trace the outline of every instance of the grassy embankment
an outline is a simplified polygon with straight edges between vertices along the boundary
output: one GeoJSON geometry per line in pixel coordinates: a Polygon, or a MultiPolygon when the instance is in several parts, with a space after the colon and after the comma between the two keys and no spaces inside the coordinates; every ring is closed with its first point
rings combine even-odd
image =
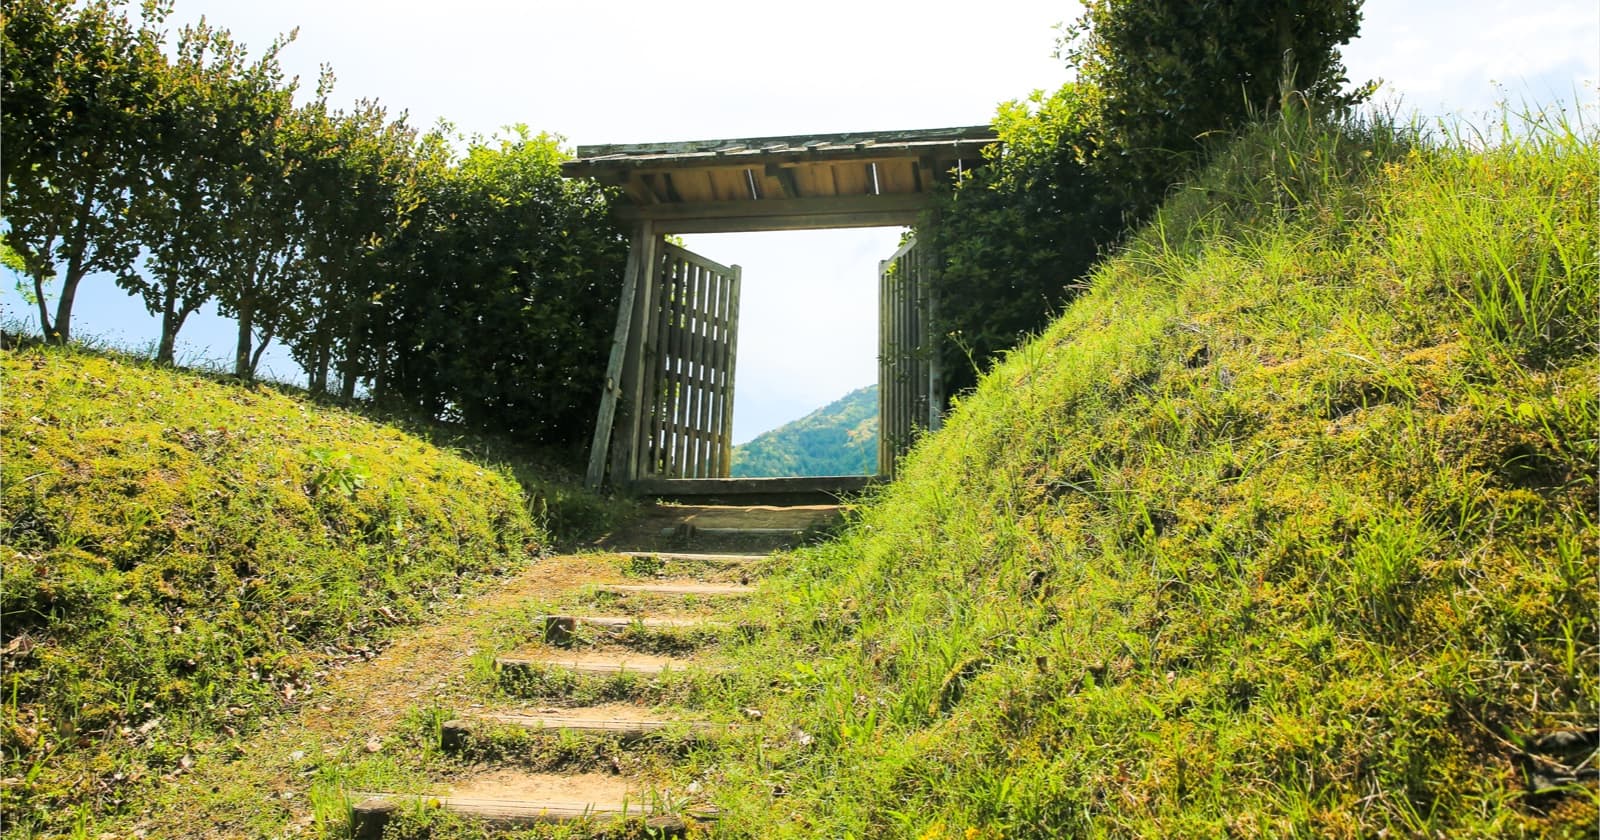
{"type": "Polygon", "coordinates": [[[1597,816],[1593,761],[1538,740],[1548,732],[1593,727],[1599,710],[1596,595],[1597,147],[1593,131],[1537,118],[1491,138],[1423,139],[1380,129],[1313,130],[1289,121],[1255,130],[1173,197],[1155,220],[1091,275],[1085,293],[1044,333],[996,367],[839,541],[798,555],[757,611],[780,616],[779,634],[748,649],[744,662],[781,684],[762,738],[732,745],[707,787],[720,792],[727,836],[982,838],[1017,837],[1592,836],[1597,816]]]}
{"type": "Polygon", "coordinates": [[[69,350],[39,349],[0,352],[5,397],[0,412],[0,475],[5,513],[0,548],[5,580],[0,605],[4,636],[3,810],[7,831],[53,833],[115,810],[142,789],[166,785],[204,750],[294,706],[331,666],[368,657],[395,634],[503,573],[525,566],[553,546],[550,528],[578,528],[608,516],[606,505],[529,470],[487,465],[388,426],[264,387],[246,387],[100,355],[69,350]]]}

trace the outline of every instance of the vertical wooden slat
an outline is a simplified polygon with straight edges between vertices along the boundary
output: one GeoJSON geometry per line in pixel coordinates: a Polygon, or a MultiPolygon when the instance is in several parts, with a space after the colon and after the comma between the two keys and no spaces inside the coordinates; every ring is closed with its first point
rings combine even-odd
{"type": "Polygon", "coordinates": [[[697,315],[695,337],[696,344],[693,354],[696,367],[696,386],[694,400],[694,435],[695,467],[694,478],[709,477],[708,455],[709,429],[708,418],[710,391],[707,379],[709,375],[710,329],[709,313],[712,308],[710,304],[710,293],[715,272],[709,269],[702,272],[697,285],[697,315]]]}
{"type": "Polygon", "coordinates": [[[721,423],[722,444],[721,477],[727,477],[731,472],[731,458],[734,399],[740,290],[742,279],[742,268],[734,264],[728,277],[728,301],[726,323],[726,337],[724,355],[723,401],[724,407],[721,423]]]}
{"type": "Polygon", "coordinates": [[[704,415],[704,426],[706,433],[704,444],[705,454],[703,472],[704,477],[716,477],[718,473],[718,457],[720,450],[717,444],[717,414],[720,396],[719,377],[719,349],[722,337],[720,327],[721,288],[726,278],[719,272],[713,272],[710,279],[706,304],[707,330],[705,360],[705,372],[706,404],[704,415]]]}
{"type": "Polygon", "coordinates": [[[700,311],[703,304],[702,288],[706,271],[703,266],[695,265],[690,277],[690,304],[686,321],[687,335],[687,347],[684,355],[686,387],[684,398],[683,478],[698,478],[698,419],[697,414],[701,392],[699,377],[699,356],[702,346],[701,328],[704,322],[700,311]]]}
{"type": "Polygon", "coordinates": [[[673,478],[686,478],[683,445],[687,423],[685,408],[688,408],[688,362],[684,359],[690,350],[690,291],[694,274],[694,262],[684,262],[682,283],[678,286],[678,305],[673,318],[674,328],[672,335],[672,431],[667,439],[667,447],[673,467],[666,472],[673,478]]]}
{"type": "Polygon", "coordinates": [[[690,264],[685,263],[683,275],[676,284],[677,294],[674,301],[671,324],[672,335],[669,345],[671,362],[668,369],[669,387],[666,445],[667,477],[683,478],[681,449],[684,391],[686,383],[683,363],[686,347],[686,325],[688,306],[687,294],[688,278],[694,267],[690,264]]]}
{"type": "Polygon", "coordinates": [[[649,415],[641,432],[644,442],[640,456],[642,476],[656,476],[659,471],[659,437],[663,371],[666,363],[663,343],[663,335],[667,326],[664,313],[672,295],[672,257],[668,249],[663,248],[658,287],[652,303],[650,314],[651,326],[647,338],[651,366],[645,394],[649,415]]]}
{"type": "Polygon", "coordinates": [[[652,429],[653,453],[653,472],[658,475],[667,476],[669,462],[665,444],[670,438],[671,377],[669,368],[672,364],[671,344],[673,328],[673,314],[679,292],[680,277],[683,270],[683,260],[669,249],[668,282],[657,313],[658,331],[655,337],[658,350],[652,429]]]}
{"type": "Polygon", "coordinates": [[[881,258],[878,262],[878,475],[893,478],[893,460],[889,456],[894,447],[890,445],[890,407],[895,402],[890,393],[890,329],[888,325],[888,307],[890,275],[890,261],[881,258]]]}
{"type": "Polygon", "coordinates": [[[585,482],[590,488],[598,488],[603,481],[617,404],[633,319],[632,309],[641,271],[645,268],[642,251],[646,248],[646,242],[653,234],[652,224],[647,221],[636,224],[631,234],[629,259],[625,267],[622,290],[619,299],[619,310],[594,434],[591,445],[590,456],[585,482]]]}
{"type": "Polygon", "coordinates": [[[729,344],[729,292],[734,279],[729,275],[723,275],[718,283],[715,296],[716,308],[715,318],[716,338],[713,355],[715,399],[712,425],[715,431],[713,442],[712,477],[729,477],[732,465],[728,462],[729,448],[726,433],[726,420],[731,407],[727,395],[731,383],[727,376],[727,367],[729,344]]]}
{"type": "MultiPolygon", "coordinates": [[[[943,337],[937,329],[938,301],[934,288],[939,268],[938,255],[929,244],[920,244],[917,248],[923,281],[925,301],[925,331],[928,363],[927,380],[927,391],[929,404],[927,424],[928,431],[937,431],[942,428],[945,397],[942,364],[942,352],[943,337]]],[[[937,209],[928,224],[936,226],[939,222],[937,209]]]]}

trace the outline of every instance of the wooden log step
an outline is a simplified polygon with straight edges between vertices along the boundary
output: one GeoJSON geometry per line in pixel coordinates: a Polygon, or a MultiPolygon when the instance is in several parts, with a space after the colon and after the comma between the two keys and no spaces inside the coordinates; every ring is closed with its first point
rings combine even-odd
{"type": "Polygon", "coordinates": [[[723,596],[742,596],[751,594],[755,591],[754,587],[734,584],[690,583],[664,583],[662,584],[600,584],[596,586],[596,591],[621,594],[630,594],[691,595],[712,597],[723,596]]]}
{"type": "Polygon", "coordinates": [[[663,836],[680,837],[686,832],[687,824],[683,818],[673,814],[657,814],[641,803],[596,803],[448,796],[433,797],[369,794],[352,808],[352,835],[357,840],[380,840],[385,826],[394,814],[405,809],[440,809],[477,821],[494,828],[527,828],[536,826],[587,823],[612,824],[627,818],[643,818],[647,828],[663,836]]]}
{"type": "Polygon", "coordinates": [[[636,626],[647,631],[655,631],[681,629],[716,632],[728,629],[726,624],[691,618],[643,618],[623,616],[579,616],[547,615],[542,617],[545,641],[551,644],[564,645],[573,642],[579,625],[615,632],[623,632],[636,626]]]}
{"type": "Polygon", "coordinates": [[[685,538],[704,537],[763,537],[796,538],[806,535],[809,529],[797,528],[701,527],[687,524],[660,529],[660,536],[685,538]]]}
{"type": "Polygon", "coordinates": [[[710,564],[737,564],[750,563],[765,560],[769,554],[732,553],[707,553],[652,551],[625,551],[617,553],[623,556],[637,558],[653,558],[665,561],[710,564]]]}
{"type": "Polygon", "coordinates": [[[533,667],[564,670],[582,676],[610,677],[623,675],[656,676],[669,671],[682,672],[693,670],[717,672],[724,669],[677,659],[640,654],[636,655],[531,656],[511,655],[499,657],[495,661],[500,668],[528,668],[533,667]]]}
{"type": "Polygon", "coordinates": [[[582,735],[616,736],[624,741],[635,741],[659,732],[682,729],[695,738],[711,735],[718,730],[717,725],[704,721],[671,721],[639,716],[598,716],[581,714],[581,709],[564,714],[502,713],[487,713],[469,718],[451,720],[442,724],[441,747],[448,751],[457,749],[485,725],[506,726],[553,733],[570,732],[582,735]]]}
{"type": "Polygon", "coordinates": [[[712,630],[726,628],[725,624],[693,618],[644,618],[624,616],[543,616],[547,628],[552,623],[571,624],[574,629],[578,625],[609,629],[624,629],[635,626],[640,626],[647,630],[704,628],[712,630]]]}

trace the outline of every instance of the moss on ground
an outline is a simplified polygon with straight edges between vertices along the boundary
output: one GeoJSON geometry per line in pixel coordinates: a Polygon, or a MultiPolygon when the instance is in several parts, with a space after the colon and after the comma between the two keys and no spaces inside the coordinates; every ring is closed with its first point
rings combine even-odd
{"type": "Polygon", "coordinates": [[[519,484],[507,467],[475,463],[394,428],[266,388],[243,386],[68,348],[0,352],[5,395],[0,411],[0,483],[3,487],[1,622],[4,626],[3,802],[8,832],[56,832],[85,819],[114,813],[134,791],[182,773],[206,739],[245,732],[303,699],[327,668],[372,655],[393,634],[544,554],[552,543],[547,520],[594,521],[607,506],[560,485],[519,484]]]}

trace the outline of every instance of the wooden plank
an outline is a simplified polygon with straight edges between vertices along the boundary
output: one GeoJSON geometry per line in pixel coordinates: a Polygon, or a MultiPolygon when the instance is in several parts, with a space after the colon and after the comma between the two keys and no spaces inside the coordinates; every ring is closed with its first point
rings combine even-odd
{"type": "Polygon", "coordinates": [[[912,160],[893,160],[877,162],[880,189],[880,193],[885,195],[913,193],[918,192],[918,179],[915,171],[916,162],[912,160]]]}
{"type": "Polygon", "coordinates": [[[666,562],[679,562],[695,564],[715,564],[732,565],[756,563],[764,560],[770,555],[762,554],[740,554],[651,551],[624,551],[617,553],[628,557],[657,559],[666,562]]]}
{"type": "Polygon", "coordinates": [[[704,172],[697,170],[690,170],[675,173],[671,173],[672,181],[678,192],[680,203],[692,203],[715,201],[715,192],[709,176],[704,172]]]}
{"type": "Polygon", "coordinates": [[[682,364],[685,348],[688,299],[688,279],[693,269],[692,264],[685,259],[681,272],[675,281],[675,291],[671,315],[666,374],[668,389],[666,408],[663,417],[665,428],[663,439],[665,468],[662,474],[669,477],[682,476],[679,443],[682,433],[682,409],[686,380],[682,364]]]}
{"type": "Polygon", "coordinates": [[[547,623],[554,621],[570,623],[574,628],[579,625],[614,630],[625,630],[636,626],[646,630],[683,629],[719,630],[728,628],[727,624],[691,618],[642,618],[634,616],[545,616],[541,618],[547,623]]]}
{"type": "Polygon", "coordinates": [[[701,295],[699,311],[700,317],[697,333],[699,344],[695,354],[699,383],[697,390],[695,413],[696,445],[697,452],[695,477],[703,478],[710,477],[710,419],[714,394],[713,371],[711,365],[715,337],[713,323],[715,311],[714,296],[719,274],[707,268],[702,276],[701,295]]]}
{"type": "Polygon", "coordinates": [[[681,499],[697,496],[712,496],[732,499],[743,496],[782,495],[802,495],[813,494],[837,498],[858,494],[877,481],[876,476],[823,476],[817,477],[743,478],[685,479],[666,480],[658,479],[642,479],[631,488],[642,495],[673,497],[681,499]]]}
{"type": "Polygon", "coordinates": [[[711,153],[665,154],[645,154],[609,159],[579,159],[561,164],[563,177],[587,177],[614,180],[621,173],[648,171],[666,171],[683,172],[735,166],[760,169],[768,165],[792,165],[806,163],[840,163],[892,159],[919,159],[926,156],[934,156],[942,167],[945,161],[962,161],[968,169],[987,162],[986,150],[998,141],[973,141],[949,143],[896,143],[859,146],[825,145],[807,148],[768,151],[749,149],[722,155],[711,153]]]}
{"type": "Polygon", "coordinates": [[[688,442],[691,429],[690,411],[693,391],[691,354],[695,300],[695,285],[700,268],[696,262],[688,260],[686,266],[683,283],[683,296],[679,326],[679,341],[676,353],[677,387],[674,426],[673,450],[675,464],[674,477],[690,476],[688,458],[688,442]]]}
{"type": "Polygon", "coordinates": [[[846,162],[834,164],[831,168],[836,187],[837,196],[841,199],[852,197],[864,198],[868,200],[880,201],[891,197],[876,196],[872,195],[869,165],[865,163],[846,162]]]}
{"type": "Polygon", "coordinates": [[[731,272],[731,267],[725,266],[697,253],[688,250],[675,244],[668,243],[664,246],[668,252],[688,261],[696,262],[717,272],[724,273],[731,272]]]}
{"type": "Polygon", "coordinates": [[[796,199],[803,198],[814,199],[832,197],[836,195],[831,166],[827,164],[810,164],[781,168],[791,173],[796,183],[796,199]]]}
{"type": "Polygon", "coordinates": [[[670,432],[671,390],[673,386],[669,371],[671,360],[671,340],[674,323],[675,302],[684,265],[682,256],[669,243],[667,249],[667,266],[664,270],[662,295],[657,313],[657,331],[654,337],[657,350],[654,372],[653,413],[651,428],[651,455],[647,475],[662,475],[667,468],[665,443],[670,432]]]}
{"type": "Polygon", "coordinates": [[[592,489],[598,488],[603,481],[624,364],[633,317],[630,307],[635,298],[646,240],[653,235],[653,225],[646,221],[635,224],[630,241],[630,256],[624,272],[623,286],[619,299],[619,312],[608,363],[606,378],[591,446],[590,457],[585,484],[592,489]]]}
{"type": "Polygon", "coordinates": [[[687,219],[658,222],[658,228],[664,232],[680,234],[839,229],[870,227],[905,227],[916,223],[919,214],[913,211],[890,211],[892,212],[819,215],[778,215],[754,217],[687,219]]]}
{"type": "MultiPolygon", "coordinates": [[[[926,341],[927,347],[925,354],[928,360],[927,377],[927,392],[929,404],[928,431],[938,431],[943,425],[945,398],[941,353],[944,338],[937,328],[938,301],[934,285],[939,267],[938,254],[927,244],[918,247],[925,294],[926,341]]],[[[940,223],[936,209],[928,224],[936,226],[940,223]]]]}
{"type": "Polygon", "coordinates": [[[508,726],[530,731],[616,737],[625,742],[639,740],[665,731],[682,730],[694,738],[711,735],[727,729],[705,721],[672,721],[641,717],[620,717],[600,719],[570,715],[552,714],[487,713],[473,717],[447,721],[441,727],[441,746],[448,751],[459,749],[485,726],[508,726]]]}
{"type": "Polygon", "coordinates": [[[523,828],[536,826],[591,823],[608,824],[627,818],[644,818],[646,827],[665,836],[681,836],[686,830],[685,820],[672,814],[656,813],[647,802],[591,803],[381,794],[364,794],[362,800],[352,807],[352,836],[358,840],[380,840],[392,815],[403,811],[435,809],[449,812],[497,828],[523,828]]]}
{"type": "Polygon", "coordinates": [[[850,146],[869,141],[876,146],[918,142],[929,143],[963,141],[992,141],[999,137],[991,124],[980,125],[901,130],[800,135],[627,144],[593,144],[576,147],[576,156],[580,161],[609,156],[629,156],[643,153],[662,154],[678,154],[715,151],[735,147],[759,150],[802,148],[810,144],[850,146]]]}
{"type": "MultiPolygon", "coordinates": [[[[496,665],[502,668],[539,668],[564,671],[581,676],[597,677],[636,676],[658,676],[669,672],[682,673],[691,670],[714,673],[727,670],[716,666],[697,665],[686,660],[662,661],[654,658],[631,661],[594,661],[572,657],[504,655],[496,658],[496,665]]],[[[710,595],[728,593],[704,593],[710,595]]]]}
{"type": "Polygon", "coordinates": [[[685,442],[685,470],[683,477],[702,477],[701,444],[702,416],[706,389],[703,379],[706,319],[704,313],[710,270],[697,263],[693,275],[693,284],[689,342],[689,349],[686,355],[687,373],[691,383],[686,407],[688,433],[685,442]]]}
{"type": "Polygon", "coordinates": [[[932,196],[927,194],[867,195],[867,174],[862,167],[838,167],[840,189],[853,189],[853,194],[811,198],[752,200],[747,199],[720,201],[619,207],[616,213],[618,218],[629,221],[648,219],[667,222],[703,218],[720,219],[818,215],[846,215],[860,213],[883,213],[906,212],[914,215],[931,204],[932,196]]]}
{"type": "Polygon", "coordinates": [[[730,169],[726,168],[706,169],[711,181],[714,198],[719,202],[740,201],[750,201],[749,191],[743,168],[730,169]]]}
{"type": "Polygon", "coordinates": [[[714,331],[709,362],[711,369],[711,409],[708,422],[712,431],[710,461],[707,477],[722,477],[727,476],[729,468],[724,450],[724,421],[728,406],[726,400],[727,383],[726,379],[729,291],[733,281],[731,273],[720,273],[712,297],[714,313],[714,331]]]}
{"type": "Polygon", "coordinates": [[[887,454],[894,450],[889,437],[893,432],[890,416],[890,407],[895,402],[890,393],[890,364],[893,357],[890,353],[890,293],[888,289],[890,261],[883,259],[878,264],[878,475],[894,476],[894,461],[887,454]]]}
{"type": "Polygon", "coordinates": [[[684,583],[680,584],[647,584],[637,585],[615,584],[601,584],[596,587],[596,591],[620,594],[689,595],[709,597],[724,597],[747,596],[755,591],[754,587],[740,585],[699,583],[684,583]]]}
{"type": "Polygon", "coordinates": [[[698,429],[699,457],[697,477],[711,477],[714,473],[712,442],[712,419],[714,415],[716,394],[716,375],[715,360],[718,329],[717,296],[722,277],[720,273],[708,270],[705,276],[706,280],[705,295],[701,312],[703,320],[702,329],[702,345],[699,355],[701,379],[698,429]]]}
{"type": "Polygon", "coordinates": [[[733,429],[736,361],[737,357],[740,292],[742,284],[742,268],[735,264],[729,274],[727,300],[727,331],[722,354],[723,380],[721,396],[723,411],[721,418],[720,459],[721,468],[717,477],[725,480],[730,475],[732,464],[732,435],[733,429]]]}

